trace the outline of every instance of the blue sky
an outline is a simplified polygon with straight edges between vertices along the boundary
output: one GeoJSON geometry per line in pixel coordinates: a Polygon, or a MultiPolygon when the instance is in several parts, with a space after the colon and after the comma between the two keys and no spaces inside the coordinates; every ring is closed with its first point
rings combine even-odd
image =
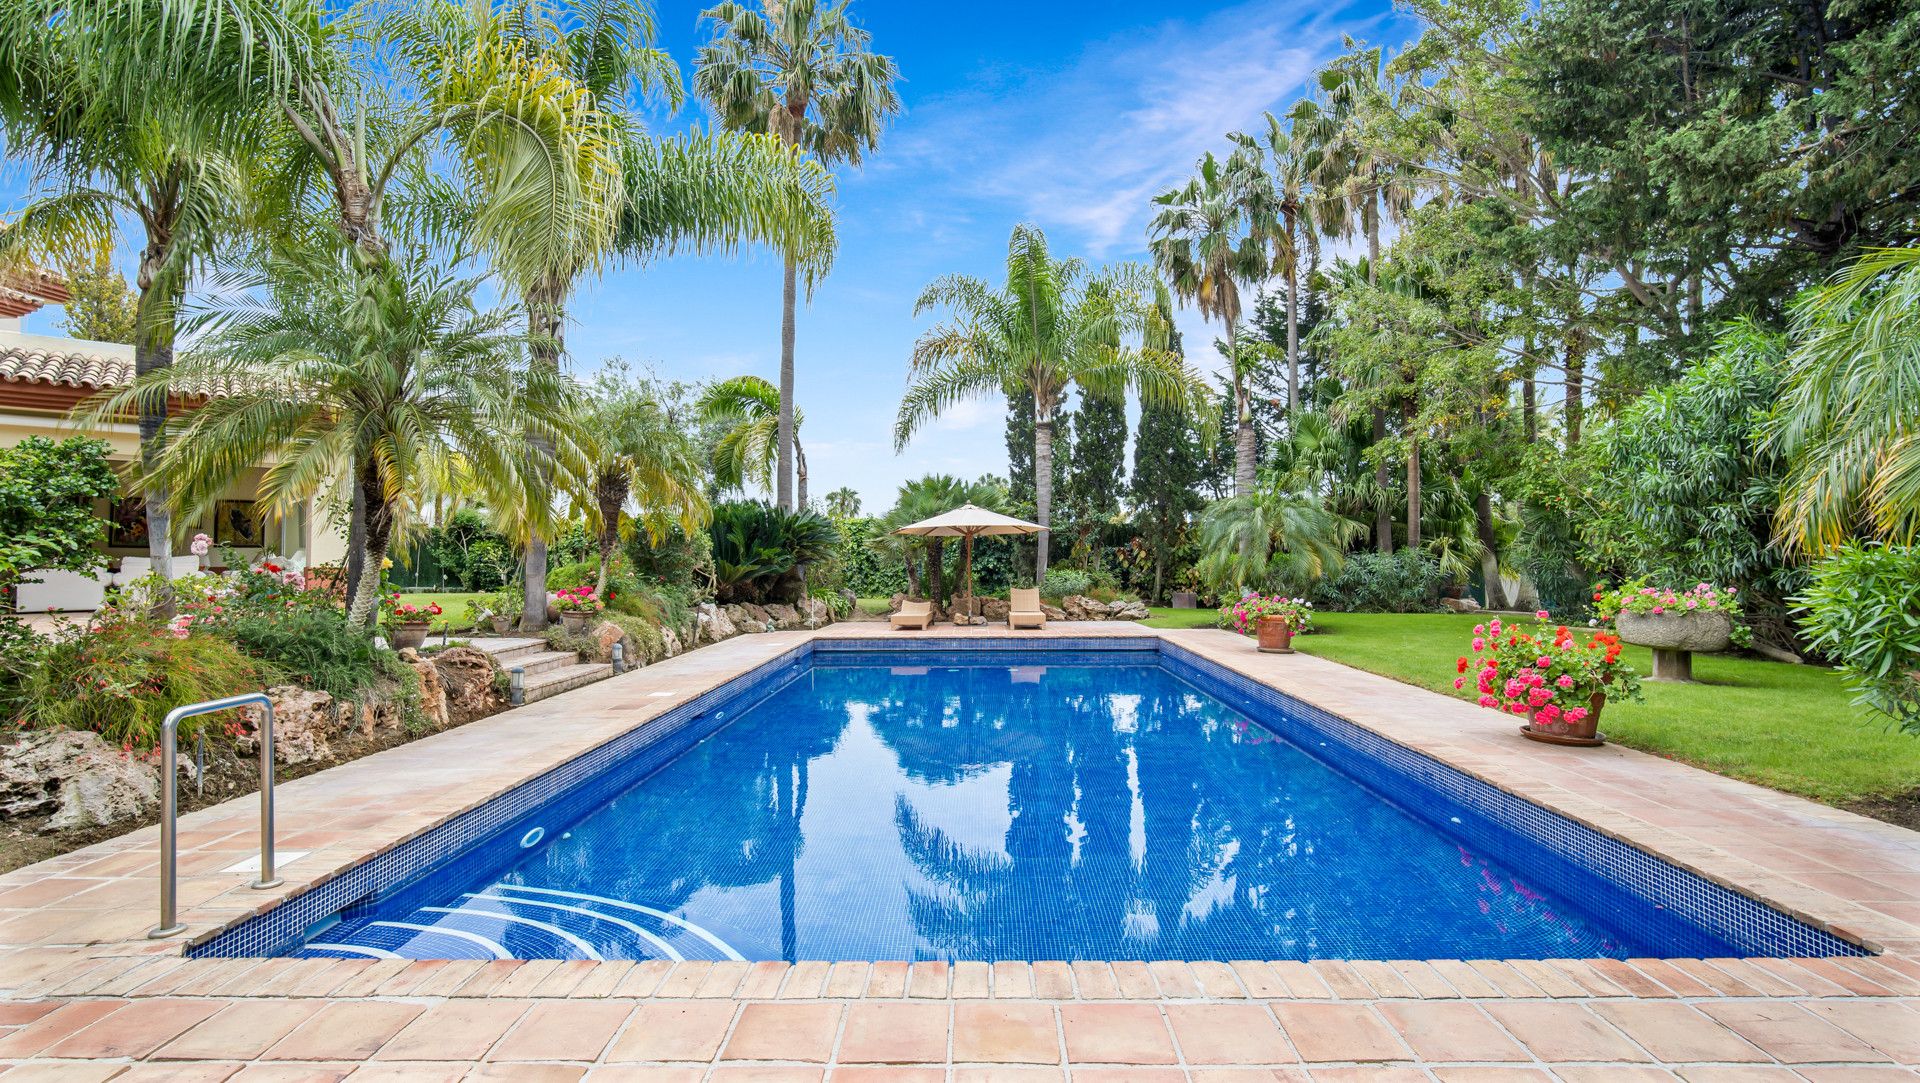
{"type": "MultiPolygon", "coordinates": [[[[896,457],[889,439],[913,339],[933,321],[911,314],[920,287],[942,274],[961,271],[998,281],[1010,227],[1025,220],[1044,227],[1057,254],[1078,254],[1096,262],[1143,260],[1150,196],[1184,176],[1200,154],[1298,96],[1316,67],[1340,51],[1342,33],[1397,49],[1413,28],[1380,0],[1322,4],[1271,2],[1165,4],[1130,0],[1073,4],[1032,0],[937,5],[898,0],[854,0],[855,16],[901,67],[904,110],[864,168],[839,170],[839,252],[834,272],[798,317],[797,384],[815,495],[850,484],[871,510],[885,510],[901,481],[926,473],[1004,473],[1003,404],[998,398],[955,411],[896,457]]],[[[614,355],[668,377],[692,381],[750,373],[775,377],[778,359],[779,265],[766,255],[677,259],[611,273],[580,290],[567,341],[576,371],[587,372],[614,355]]],[[[660,0],[660,41],[687,74],[701,38],[698,2],[660,0]]],[[[702,106],[691,102],[675,117],[655,117],[657,131],[707,123],[702,106]]],[[[1192,357],[1214,332],[1189,312],[1181,319],[1192,357]]],[[[16,170],[0,181],[0,206],[15,206],[24,186],[16,170]]],[[[53,334],[55,312],[29,317],[27,330],[53,334]]]]}

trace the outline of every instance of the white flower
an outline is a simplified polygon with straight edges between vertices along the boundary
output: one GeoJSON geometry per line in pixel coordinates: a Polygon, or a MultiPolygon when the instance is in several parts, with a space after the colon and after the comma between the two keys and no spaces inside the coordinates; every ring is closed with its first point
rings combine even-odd
{"type": "Polygon", "coordinates": [[[204,556],[209,552],[211,541],[210,537],[204,533],[197,533],[193,538],[190,545],[190,551],[197,556],[204,556]]]}

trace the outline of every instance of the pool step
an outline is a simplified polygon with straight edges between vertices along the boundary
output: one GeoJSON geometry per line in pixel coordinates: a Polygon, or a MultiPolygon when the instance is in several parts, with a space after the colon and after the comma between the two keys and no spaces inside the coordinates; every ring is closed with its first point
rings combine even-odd
{"type": "Polygon", "coordinates": [[[720,938],[669,912],[601,895],[501,884],[459,897],[442,906],[425,906],[401,915],[379,915],[345,919],[295,954],[306,957],[440,959],[598,959],[739,960],[742,956],[720,938]]]}

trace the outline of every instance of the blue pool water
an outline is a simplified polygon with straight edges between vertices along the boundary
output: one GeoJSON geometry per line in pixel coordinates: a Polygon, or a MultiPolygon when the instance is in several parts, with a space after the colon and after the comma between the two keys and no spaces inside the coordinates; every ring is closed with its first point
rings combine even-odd
{"type": "Polygon", "coordinates": [[[392,888],[375,891],[310,923],[280,950],[307,956],[886,960],[1469,958],[1740,955],[1773,947],[1739,944],[1524,837],[1489,826],[1482,814],[1355,750],[1299,718],[1242,712],[1154,651],[901,653],[841,650],[784,665],[745,700],[725,701],[684,724],[677,746],[626,762],[636,778],[589,808],[555,798],[392,888]]]}

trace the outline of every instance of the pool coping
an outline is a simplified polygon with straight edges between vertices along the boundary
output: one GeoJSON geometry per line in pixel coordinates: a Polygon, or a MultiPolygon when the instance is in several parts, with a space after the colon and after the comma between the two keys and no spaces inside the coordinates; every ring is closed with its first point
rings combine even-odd
{"type": "MultiPolygon", "coordinates": [[[[1066,624],[1037,635],[997,629],[937,628],[927,633],[894,633],[865,623],[835,625],[813,632],[763,633],[699,649],[669,661],[279,786],[284,885],[274,891],[251,891],[246,874],[223,871],[253,848],[253,798],[238,799],[181,818],[181,918],[190,930],[184,937],[148,942],[141,925],[141,880],[152,887],[157,828],[147,828],[0,876],[0,951],[63,947],[144,955],[184,950],[495,799],[673,709],[816,640],[1157,638],[1876,953],[1920,959],[1920,926],[1903,919],[1912,898],[1853,899],[1810,881],[1805,865],[1831,884],[1854,882],[1832,879],[1806,851],[1843,843],[1832,874],[1871,884],[1872,875],[1920,884],[1920,834],[1617,746],[1570,751],[1518,741],[1504,718],[1446,697],[1312,657],[1259,655],[1246,639],[1210,630],[1154,630],[1126,624],[1066,624]],[[380,813],[332,817],[335,832],[314,832],[302,815],[319,802],[382,791],[379,780],[361,777],[382,772],[417,773],[444,745],[510,746],[515,758],[506,770],[458,770],[448,783],[380,813]],[[1766,843],[1768,852],[1791,850],[1800,868],[1780,868],[1730,852],[1727,832],[1691,831],[1568,787],[1570,777],[1618,779],[1626,771],[1639,786],[1668,794],[1660,809],[1688,808],[1710,798],[1715,810],[1698,814],[1706,825],[1763,814],[1776,840],[1766,843]],[[515,726],[545,725],[549,741],[536,750],[497,735],[515,726]],[[72,908],[93,936],[63,936],[45,917],[72,908]],[[1782,845],[1778,837],[1801,834],[1805,846],[1782,845]]],[[[443,748],[458,761],[475,750],[443,748]]]]}

